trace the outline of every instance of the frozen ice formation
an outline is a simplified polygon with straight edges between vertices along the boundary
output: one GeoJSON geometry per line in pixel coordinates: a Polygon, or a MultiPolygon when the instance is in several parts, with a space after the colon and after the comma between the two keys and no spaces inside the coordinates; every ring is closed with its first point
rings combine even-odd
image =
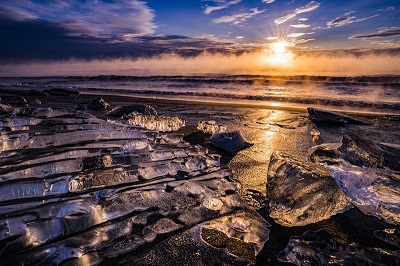
{"type": "Polygon", "coordinates": [[[399,173],[400,159],[399,155],[400,151],[398,148],[373,142],[350,134],[344,134],[341,147],[335,149],[322,151],[321,149],[316,149],[311,156],[313,160],[321,162],[329,169],[329,172],[345,195],[348,201],[350,202],[366,214],[375,216],[391,224],[400,224],[400,178],[399,173]]]}
{"type": "Polygon", "coordinates": [[[227,215],[220,218],[198,224],[190,229],[178,234],[164,242],[156,246],[154,249],[139,256],[129,256],[120,264],[125,265],[229,265],[250,265],[254,262],[255,256],[262,247],[261,243],[265,242],[268,238],[268,230],[264,230],[268,225],[264,220],[260,220],[258,215],[254,212],[240,211],[233,215],[227,215]]]}
{"type": "Polygon", "coordinates": [[[244,202],[239,195],[239,184],[234,181],[230,170],[220,166],[219,157],[208,153],[207,149],[184,142],[181,135],[151,131],[126,124],[108,122],[86,113],[63,109],[43,108],[22,108],[13,114],[0,116],[1,139],[0,145],[0,262],[5,265],[96,265],[109,259],[117,259],[121,264],[136,265],[144,258],[146,262],[185,261],[206,264],[205,260],[227,265],[245,265],[254,260],[268,238],[268,223],[244,202]]]}
{"type": "Polygon", "coordinates": [[[387,170],[376,168],[368,168],[355,166],[345,161],[340,161],[338,165],[329,165],[329,171],[331,175],[337,183],[349,201],[367,215],[372,215],[392,224],[400,224],[400,177],[399,175],[387,170]]]}
{"type": "Polygon", "coordinates": [[[157,115],[157,111],[153,108],[150,106],[146,104],[131,104],[133,105],[129,105],[116,107],[111,110],[106,114],[109,116],[118,117],[122,117],[122,116],[131,114],[132,112],[136,112],[140,113],[144,115],[157,115]]]}
{"type": "Polygon", "coordinates": [[[107,109],[110,105],[101,98],[98,98],[94,99],[89,103],[87,107],[90,109],[98,109],[103,110],[107,109]]]}
{"type": "Polygon", "coordinates": [[[125,116],[118,121],[124,123],[131,125],[138,126],[145,128],[149,130],[153,130],[165,132],[178,130],[182,127],[186,125],[186,121],[179,117],[162,116],[156,115],[145,115],[137,112],[133,112],[125,116]]]}
{"type": "Polygon", "coordinates": [[[285,226],[301,226],[327,219],[333,215],[348,210],[351,206],[335,182],[329,175],[328,171],[320,165],[306,162],[300,162],[288,156],[283,157],[277,153],[272,153],[267,176],[267,190],[266,195],[269,202],[270,216],[278,223],[285,226]]]}
{"type": "Polygon", "coordinates": [[[215,120],[212,120],[208,121],[200,121],[197,126],[197,129],[207,134],[216,134],[221,133],[226,131],[226,126],[222,125],[218,125],[215,120]]]}
{"type": "Polygon", "coordinates": [[[241,132],[236,130],[236,131],[214,134],[210,139],[210,143],[215,146],[221,149],[231,153],[234,153],[252,146],[252,144],[246,141],[242,135],[241,132]]]}
{"type": "Polygon", "coordinates": [[[398,251],[375,248],[364,247],[358,244],[345,245],[337,241],[326,230],[321,230],[317,231],[307,231],[301,236],[297,236],[291,237],[287,246],[283,251],[278,254],[278,260],[292,263],[296,265],[400,265],[400,252],[398,251]]]}
{"type": "Polygon", "coordinates": [[[338,124],[342,125],[349,124],[355,124],[368,125],[369,123],[365,121],[349,116],[335,112],[320,109],[314,108],[307,108],[309,114],[309,118],[314,122],[317,123],[338,124]]]}
{"type": "Polygon", "coordinates": [[[381,168],[382,169],[387,168],[396,171],[400,171],[400,149],[398,148],[374,142],[364,139],[352,134],[343,134],[342,145],[337,149],[341,152],[343,159],[349,162],[354,165],[365,167],[381,168]]]}
{"type": "Polygon", "coordinates": [[[9,104],[0,102],[0,114],[9,114],[14,112],[14,108],[11,106],[9,104]]]}

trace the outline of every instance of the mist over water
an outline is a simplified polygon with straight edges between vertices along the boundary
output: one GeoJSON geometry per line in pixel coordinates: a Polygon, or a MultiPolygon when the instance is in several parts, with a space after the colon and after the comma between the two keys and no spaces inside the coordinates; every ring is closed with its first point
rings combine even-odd
{"type": "Polygon", "coordinates": [[[122,76],[107,75],[99,76],[44,77],[26,78],[0,78],[0,88],[25,89],[40,89],[63,88],[93,94],[110,94],[157,98],[175,99],[216,102],[256,104],[271,104],[276,106],[299,105],[321,105],[331,109],[344,108],[369,112],[382,112],[397,113],[400,109],[400,76],[373,76],[345,77],[323,76],[273,76],[251,75],[213,75],[191,76],[122,76]]]}

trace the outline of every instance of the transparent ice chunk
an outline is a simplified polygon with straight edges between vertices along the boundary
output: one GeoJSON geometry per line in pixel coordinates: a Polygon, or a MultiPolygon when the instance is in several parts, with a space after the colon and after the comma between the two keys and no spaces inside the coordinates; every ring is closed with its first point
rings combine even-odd
{"type": "Polygon", "coordinates": [[[300,162],[288,156],[282,156],[277,153],[271,155],[267,178],[267,200],[269,200],[270,215],[276,222],[285,226],[301,226],[327,219],[333,215],[346,211],[351,207],[342,192],[324,167],[319,165],[306,162],[300,162]]]}
{"type": "Polygon", "coordinates": [[[197,126],[197,129],[207,134],[212,134],[221,133],[226,131],[226,126],[222,125],[218,125],[215,120],[212,120],[208,121],[200,121],[197,126]]]}
{"type": "Polygon", "coordinates": [[[178,130],[182,127],[186,125],[186,121],[184,119],[177,117],[162,116],[154,115],[147,115],[141,114],[137,112],[134,112],[122,118],[121,122],[126,123],[130,125],[139,126],[145,128],[149,130],[153,130],[165,132],[178,130]]]}

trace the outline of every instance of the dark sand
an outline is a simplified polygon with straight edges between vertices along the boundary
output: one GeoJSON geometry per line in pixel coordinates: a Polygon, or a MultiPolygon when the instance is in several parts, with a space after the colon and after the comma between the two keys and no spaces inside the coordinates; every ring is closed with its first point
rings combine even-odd
{"type": "MultiPolygon", "coordinates": [[[[287,228],[277,224],[269,217],[265,208],[265,198],[266,175],[271,153],[277,151],[290,154],[300,160],[307,160],[308,151],[312,146],[329,142],[341,142],[342,132],[355,132],[359,135],[375,141],[400,145],[400,124],[396,121],[391,121],[380,115],[363,114],[363,118],[372,122],[374,126],[327,126],[317,128],[308,118],[307,110],[303,107],[286,106],[239,104],[200,102],[193,102],[178,100],[168,100],[107,95],[101,95],[104,100],[113,106],[118,106],[133,103],[147,103],[156,109],[160,115],[178,116],[187,120],[187,126],[177,132],[183,134],[185,140],[193,144],[198,144],[208,147],[212,151],[221,155],[221,161],[226,164],[233,170],[234,176],[242,185],[241,193],[248,203],[259,209],[259,213],[272,225],[269,240],[257,258],[257,265],[287,265],[277,261],[276,256],[286,245],[291,236],[300,235],[307,230],[327,229],[337,240],[347,243],[356,242],[372,247],[394,248],[373,237],[373,231],[393,227],[373,217],[367,217],[354,208],[343,214],[339,214],[325,221],[302,227],[287,228]],[[208,142],[209,136],[197,131],[196,127],[198,121],[214,120],[219,124],[227,126],[228,131],[239,129],[245,138],[255,145],[236,154],[229,154],[212,147],[208,142]],[[312,129],[317,129],[322,133],[318,138],[314,138],[310,133],[312,129]]],[[[28,95],[27,91],[17,91],[11,89],[0,92],[0,97],[6,101],[5,95],[15,94],[23,96],[29,102],[36,98],[41,101],[42,105],[29,105],[33,107],[77,108],[106,119],[105,110],[93,110],[87,109],[87,104],[99,95],[81,95],[75,98],[58,96],[52,96],[28,95]]],[[[14,106],[23,106],[22,104],[10,103],[14,106]]]]}

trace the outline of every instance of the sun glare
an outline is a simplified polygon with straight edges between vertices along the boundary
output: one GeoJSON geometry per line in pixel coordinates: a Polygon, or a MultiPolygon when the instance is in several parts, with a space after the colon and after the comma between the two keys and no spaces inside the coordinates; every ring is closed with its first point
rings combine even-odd
{"type": "Polygon", "coordinates": [[[285,41],[279,41],[269,44],[269,49],[268,47],[265,51],[265,58],[268,63],[275,65],[289,65],[293,57],[293,53],[287,49],[288,47],[293,45],[289,42],[285,41]]]}

